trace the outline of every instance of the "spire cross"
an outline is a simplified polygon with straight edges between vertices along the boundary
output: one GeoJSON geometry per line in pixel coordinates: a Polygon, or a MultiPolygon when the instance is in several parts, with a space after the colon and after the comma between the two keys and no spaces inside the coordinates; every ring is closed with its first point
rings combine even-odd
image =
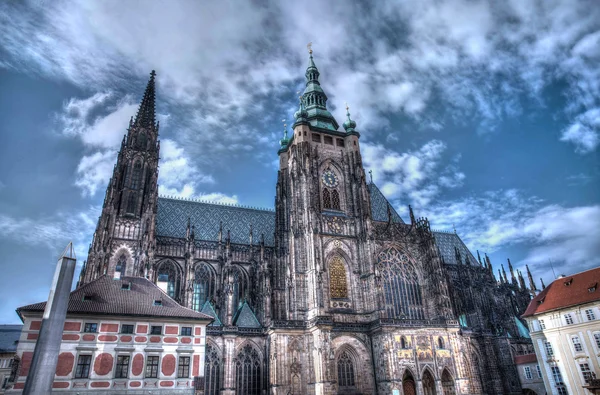
{"type": "Polygon", "coordinates": [[[311,53],[311,56],[313,52],[312,49],[312,42],[309,42],[307,45],[308,51],[310,55],[311,53]]]}

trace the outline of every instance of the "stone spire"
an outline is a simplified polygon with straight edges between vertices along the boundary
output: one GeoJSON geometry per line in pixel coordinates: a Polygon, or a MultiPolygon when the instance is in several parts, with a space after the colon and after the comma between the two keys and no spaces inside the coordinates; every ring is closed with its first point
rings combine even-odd
{"type": "Polygon", "coordinates": [[[513,267],[510,261],[510,259],[507,259],[508,263],[509,270],[511,274],[511,280],[512,284],[517,285],[517,280],[515,276],[513,267]]]}
{"type": "Polygon", "coordinates": [[[508,283],[506,272],[504,268],[503,264],[501,264],[503,277],[504,281],[504,283],[508,283]]]}
{"type": "Polygon", "coordinates": [[[152,70],[143,98],[135,118],[133,125],[136,126],[150,128],[155,126],[155,78],[156,74],[154,70],[152,70]]]}
{"type": "Polygon", "coordinates": [[[545,289],[545,285],[542,278],[540,278],[541,286],[543,291],[545,289]]]}
{"type": "Polygon", "coordinates": [[[537,289],[534,281],[530,270],[527,264],[526,266],[527,274],[529,282],[530,290],[530,291],[534,292],[538,290],[537,289]]]}

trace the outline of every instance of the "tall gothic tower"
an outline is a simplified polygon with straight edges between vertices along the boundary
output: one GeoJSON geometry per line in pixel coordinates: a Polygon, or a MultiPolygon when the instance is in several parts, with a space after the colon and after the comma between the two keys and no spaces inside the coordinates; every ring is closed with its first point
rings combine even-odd
{"type": "MultiPolygon", "coordinates": [[[[319,82],[319,73],[310,50],[309,64],[306,73],[306,88],[300,99],[300,107],[296,114],[291,139],[284,135],[279,152],[280,162],[276,195],[276,249],[279,257],[274,276],[274,314],[277,319],[301,320],[323,315],[330,310],[330,297],[323,293],[323,283],[329,283],[326,277],[336,273],[336,267],[324,267],[331,253],[343,253],[339,240],[335,243],[331,236],[342,234],[354,240],[365,240],[369,204],[368,191],[362,166],[359,145],[360,134],[355,130],[356,123],[350,119],[350,113],[344,127],[345,131],[339,131],[337,122],[327,108],[327,97],[319,82]]],[[[342,272],[350,276],[359,271],[359,261],[335,260],[336,264],[345,266],[342,272]]],[[[337,295],[336,307],[348,307],[348,288],[341,283],[337,295]]],[[[361,252],[358,243],[351,243],[350,249],[357,250],[345,256],[360,256],[361,252]]]]}
{"type": "Polygon", "coordinates": [[[158,140],[159,123],[155,120],[155,72],[152,71],[145,92],[135,119],[132,117],[126,134],[123,139],[114,170],[106,192],[102,210],[88,255],[88,259],[81,272],[78,287],[104,274],[114,275],[116,271],[122,275],[152,277],[152,266],[154,251],[154,236],[157,196],[158,161],[160,144],[158,140]]]}

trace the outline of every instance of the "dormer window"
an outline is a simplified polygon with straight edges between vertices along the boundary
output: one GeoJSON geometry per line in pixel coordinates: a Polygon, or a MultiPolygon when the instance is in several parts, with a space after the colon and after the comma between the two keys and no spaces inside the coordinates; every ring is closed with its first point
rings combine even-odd
{"type": "Polygon", "coordinates": [[[92,301],[93,299],[91,295],[84,295],[83,297],[83,301],[92,301]]]}
{"type": "Polygon", "coordinates": [[[121,289],[124,290],[130,290],[131,288],[131,283],[129,282],[125,283],[124,282],[121,286],[121,289]]]}
{"type": "Polygon", "coordinates": [[[154,302],[154,306],[162,306],[162,300],[155,300],[154,302]]]}
{"type": "Polygon", "coordinates": [[[595,292],[597,288],[597,283],[593,283],[595,284],[591,284],[588,288],[588,292],[591,293],[595,292]]]}
{"type": "Polygon", "coordinates": [[[571,278],[566,281],[564,283],[565,286],[570,286],[572,284],[573,280],[573,278],[571,278]]]}

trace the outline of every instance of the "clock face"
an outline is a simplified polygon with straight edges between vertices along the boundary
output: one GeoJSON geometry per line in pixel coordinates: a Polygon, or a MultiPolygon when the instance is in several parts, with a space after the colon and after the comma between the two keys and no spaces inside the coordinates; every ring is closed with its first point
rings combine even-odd
{"type": "Polygon", "coordinates": [[[329,170],[326,170],[322,175],[322,181],[325,186],[331,188],[337,187],[339,183],[338,179],[333,171],[329,170]]]}

